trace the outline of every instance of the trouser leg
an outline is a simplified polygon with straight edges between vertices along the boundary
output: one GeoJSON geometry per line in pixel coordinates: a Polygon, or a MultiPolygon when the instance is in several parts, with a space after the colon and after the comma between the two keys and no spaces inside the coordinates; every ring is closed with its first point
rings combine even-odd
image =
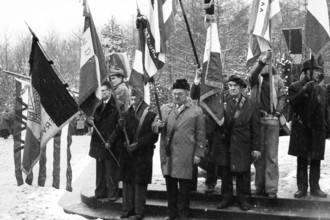
{"type": "Polygon", "coordinates": [[[105,177],[105,172],[106,174],[105,167],[105,160],[97,159],[96,160],[96,183],[95,196],[98,197],[106,197],[107,195],[107,185],[105,177]]]}
{"type": "Polygon", "coordinates": [[[198,167],[197,165],[193,165],[193,171],[192,180],[190,182],[191,185],[190,188],[191,191],[197,191],[198,179],[198,167]]]}
{"type": "Polygon", "coordinates": [[[41,153],[39,163],[39,169],[38,182],[38,186],[43,186],[45,185],[46,177],[46,160],[47,162],[46,153],[46,145],[45,147],[41,149],[41,153]]]}
{"type": "Polygon", "coordinates": [[[108,188],[108,196],[109,198],[114,197],[118,197],[118,191],[119,185],[118,187],[119,181],[119,170],[118,166],[113,158],[111,158],[105,160],[106,173],[106,177],[108,188]]]}
{"type": "Polygon", "coordinates": [[[172,218],[174,218],[178,216],[178,205],[177,207],[178,199],[178,183],[177,179],[173,178],[169,176],[165,176],[166,186],[167,190],[168,208],[168,216],[172,218]]]}
{"type": "Polygon", "coordinates": [[[206,186],[214,188],[215,187],[217,183],[218,173],[218,168],[217,164],[211,162],[207,162],[206,175],[206,179],[205,184],[206,186]]]}
{"type": "MultiPolygon", "coordinates": [[[[23,184],[24,184],[22,173],[21,166],[21,160],[22,162],[21,153],[21,144],[20,142],[16,140],[16,136],[15,135],[14,148],[14,156],[15,172],[15,176],[17,181],[17,185],[19,186],[23,184]]],[[[20,137],[17,137],[17,139],[20,139],[20,137]]]]}
{"type": "Polygon", "coordinates": [[[59,189],[60,185],[60,159],[61,135],[56,135],[54,138],[54,144],[53,142],[54,147],[53,156],[53,182],[52,186],[57,189],[59,189]]]}
{"type": "Polygon", "coordinates": [[[178,180],[179,184],[178,202],[179,216],[182,217],[188,217],[189,211],[189,202],[190,202],[189,198],[189,194],[190,190],[189,189],[189,185],[191,184],[191,180],[185,179],[180,179],[178,180]]]}
{"type": "Polygon", "coordinates": [[[255,185],[256,191],[263,192],[265,189],[265,151],[266,133],[267,125],[266,125],[264,120],[262,119],[261,118],[260,133],[260,151],[261,155],[259,159],[254,162],[254,164],[256,172],[255,177],[255,185]]]}
{"type": "Polygon", "coordinates": [[[308,185],[308,177],[307,170],[308,162],[308,158],[298,157],[297,158],[297,184],[298,190],[303,191],[307,191],[308,185]]]}
{"type": "Polygon", "coordinates": [[[139,215],[143,216],[145,212],[145,208],[147,196],[147,188],[148,184],[135,184],[135,212],[138,216],[139,215]]]}
{"type": "Polygon", "coordinates": [[[250,182],[251,178],[250,171],[246,171],[248,172],[237,172],[236,175],[236,188],[237,196],[239,197],[243,197],[245,198],[250,197],[251,193],[251,189],[250,182]]]}
{"type": "Polygon", "coordinates": [[[270,119],[268,120],[267,121],[268,125],[266,131],[266,139],[264,153],[265,151],[265,192],[268,193],[277,193],[278,191],[279,174],[278,159],[278,155],[279,133],[279,123],[278,119],[270,119]]]}
{"type": "Polygon", "coordinates": [[[123,207],[122,207],[124,212],[130,212],[134,210],[134,185],[131,183],[124,181],[123,184],[123,207]]]}
{"type": "Polygon", "coordinates": [[[231,198],[233,194],[233,184],[232,177],[230,169],[230,167],[219,166],[218,169],[220,170],[221,178],[221,193],[223,197],[226,197],[231,198]]]}
{"type": "Polygon", "coordinates": [[[320,189],[319,183],[320,175],[320,160],[315,160],[311,159],[310,164],[310,173],[309,177],[310,191],[315,191],[320,189]]]}

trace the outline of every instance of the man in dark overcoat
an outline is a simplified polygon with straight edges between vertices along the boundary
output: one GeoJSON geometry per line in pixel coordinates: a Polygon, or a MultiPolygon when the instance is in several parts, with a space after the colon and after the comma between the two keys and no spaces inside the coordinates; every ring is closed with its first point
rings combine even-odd
{"type": "Polygon", "coordinates": [[[311,60],[304,61],[302,70],[304,74],[302,80],[295,82],[289,86],[289,97],[290,111],[292,115],[292,124],[288,154],[297,157],[297,183],[298,191],[293,195],[297,198],[303,197],[307,195],[308,183],[308,176],[307,172],[308,164],[310,164],[309,178],[310,192],[311,195],[324,198],[328,195],[321,191],[319,184],[320,174],[320,161],[324,159],[325,145],[325,141],[329,134],[329,117],[327,109],[328,107],[326,89],[318,84],[321,74],[321,67],[311,60]]]}
{"type": "MultiPolygon", "coordinates": [[[[155,144],[158,139],[158,134],[154,133],[150,127],[156,116],[156,113],[152,112],[147,104],[143,100],[143,93],[133,89],[131,95],[131,96],[135,98],[132,104],[125,115],[126,128],[129,139],[129,144],[125,143],[120,152],[120,178],[123,182],[123,204],[122,208],[123,210],[120,218],[129,218],[131,220],[138,220],[143,219],[144,215],[147,195],[147,188],[152,179],[153,153],[154,155],[155,144]]],[[[125,140],[125,136],[120,128],[115,131],[119,134],[114,134],[113,139],[109,143],[116,145],[125,140]]]]}
{"type": "Polygon", "coordinates": [[[242,210],[249,210],[250,206],[247,200],[250,196],[251,192],[250,181],[250,171],[251,163],[260,156],[260,115],[256,104],[242,93],[247,86],[244,80],[237,76],[233,75],[228,80],[229,94],[226,95],[225,100],[225,140],[222,165],[219,166],[222,182],[222,200],[217,208],[220,209],[227,207],[231,202],[233,195],[233,186],[232,175],[236,175],[236,190],[239,204],[242,210]]]}
{"type": "MultiPolygon", "coordinates": [[[[118,183],[119,173],[118,166],[115,160],[112,156],[109,151],[111,150],[114,156],[118,157],[118,153],[116,149],[117,148],[107,149],[105,144],[95,129],[93,129],[91,139],[89,155],[96,159],[96,181],[95,198],[107,198],[112,201],[115,201],[118,197],[118,183]]],[[[108,139],[116,127],[118,122],[119,116],[118,112],[116,108],[115,100],[111,93],[110,84],[107,80],[101,87],[102,93],[102,103],[96,110],[93,116],[88,118],[89,125],[94,125],[98,130],[102,136],[104,140],[108,140],[108,139]]],[[[119,104],[122,110],[124,109],[123,103],[119,102],[119,104]]]]}

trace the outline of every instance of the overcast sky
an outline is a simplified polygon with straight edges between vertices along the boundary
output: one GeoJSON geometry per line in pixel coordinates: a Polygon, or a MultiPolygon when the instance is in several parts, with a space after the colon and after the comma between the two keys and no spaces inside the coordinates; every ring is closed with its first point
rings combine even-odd
{"type": "MultiPolygon", "coordinates": [[[[82,29],[84,20],[82,14],[82,0],[0,0],[0,41],[5,33],[10,36],[14,42],[18,34],[25,36],[28,32],[27,28],[24,21],[26,21],[36,34],[37,36],[41,37],[51,30],[54,30],[64,36],[78,31],[82,29]]],[[[96,27],[101,28],[110,19],[112,15],[122,24],[133,24],[136,14],[136,5],[135,0],[88,0],[96,27]]]]}

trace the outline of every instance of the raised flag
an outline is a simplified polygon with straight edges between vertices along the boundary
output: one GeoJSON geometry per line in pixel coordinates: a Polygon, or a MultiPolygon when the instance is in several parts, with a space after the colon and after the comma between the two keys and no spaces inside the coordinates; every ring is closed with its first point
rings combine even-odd
{"type": "Polygon", "coordinates": [[[27,116],[27,124],[23,158],[22,169],[27,175],[32,171],[32,167],[36,164],[40,157],[42,149],[46,146],[47,142],[66,125],[77,112],[78,108],[77,104],[67,90],[66,86],[58,77],[52,65],[52,61],[49,61],[41,49],[37,39],[34,35],[32,44],[32,48],[29,61],[30,65],[31,86],[29,88],[29,94],[27,116]]]}
{"type": "Polygon", "coordinates": [[[128,59],[127,54],[126,52],[119,53],[115,52],[117,53],[111,53],[107,55],[106,54],[106,59],[109,63],[110,66],[114,66],[118,67],[122,69],[126,78],[129,78],[130,76],[130,70],[129,63],[128,59]]]}
{"type": "Polygon", "coordinates": [[[160,69],[164,66],[165,60],[165,43],[168,38],[170,33],[173,29],[174,14],[173,7],[176,8],[176,1],[165,0],[137,0],[139,11],[137,18],[137,26],[138,30],[137,37],[138,42],[132,71],[129,82],[135,88],[141,91],[144,91],[144,99],[146,103],[150,104],[149,82],[150,78],[154,76],[157,72],[160,69]],[[166,9],[164,13],[163,9],[166,9]]]}
{"type": "Polygon", "coordinates": [[[83,4],[84,8],[84,13],[85,21],[82,39],[81,54],[80,70],[79,93],[79,99],[78,103],[81,110],[84,111],[87,116],[91,116],[95,110],[101,102],[101,87],[103,82],[106,81],[108,74],[105,61],[105,57],[97,34],[91,13],[88,5],[87,0],[84,0],[83,4]]]}
{"type": "Polygon", "coordinates": [[[223,93],[223,80],[222,71],[221,52],[221,48],[219,40],[217,24],[213,22],[209,24],[207,31],[207,35],[203,63],[202,70],[203,68],[200,89],[200,104],[209,114],[215,121],[220,127],[223,123],[224,117],[224,106],[223,99],[219,102],[218,98],[215,99],[211,97],[220,93],[223,93]]]}
{"type": "Polygon", "coordinates": [[[305,42],[307,46],[311,49],[314,54],[318,54],[319,52],[330,39],[329,34],[330,36],[329,25],[328,6],[326,0],[309,0],[308,2],[306,18],[305,37],[305,42]]]}
{"type": "Polygon", "coordinates": [[[271,30],[277,27],[281,24],[282,20],[280,11],[280,7],[279,0],[253,0],[250,9],[250,15],[248,31],[250,35],[249,46],[247,58],[247,64],[249,65],[254,62],[259,57],[261,53],[269,49],[270,50],[271,30]]]}
{"type": "Polygon", "coordinates": [[[302,63],[301,62],[302,56],[302,29],[300,28],[294,28],[292,29],[282,29],[283,34],[285,38],[288,49],[290,53],[290,57],[292,58],[293,63],[298,64],[302,63]]]}

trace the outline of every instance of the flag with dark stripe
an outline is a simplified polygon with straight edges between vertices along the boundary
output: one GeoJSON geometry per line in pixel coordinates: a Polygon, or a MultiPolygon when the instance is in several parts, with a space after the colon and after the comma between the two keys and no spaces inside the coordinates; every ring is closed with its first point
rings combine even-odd
{"type": "Polygon", "coordinates": [[[59,132],[62,127],[66,125],[77,112],[78,108],[77,104],[73,98],[68,92],[66,87],[58,77],[52,65],[52,61],[48,60],[40,46],[36,37],[33,38],[32,48],[29,61],[30,65],[31,85],[29,89],[29,97],[27,115],[27,125],[24,150],[23,159],[22,170],[27,174],[31,172],[32,168],[40,158],[41,150],[54,135],[59,132]]]}

